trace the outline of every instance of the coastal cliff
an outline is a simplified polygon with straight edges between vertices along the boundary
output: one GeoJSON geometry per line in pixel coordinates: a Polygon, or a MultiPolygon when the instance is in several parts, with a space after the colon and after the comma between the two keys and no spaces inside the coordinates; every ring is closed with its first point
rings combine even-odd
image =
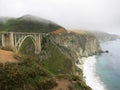
{"type": "MultiPolygon", "coordinates": [[[[52,34],[45,38],[49,38],[49,39],[51,43],[52,44],[56,47],[54,48],[57,48],[63,56],[64,57],[68,58],[68,60],[71,60],[67,62],[73,62],[71,63],[72,65],[68,67],[71,67],[73,66],[74,67],[70,70],[74,72],[71,73],[76,73],[77,70],[78,72],[78,67],[77,69],[75,64],[81,63],[79,62],[82,60],[79,60],[83,57],[86,57],[97,54],[98,53],[101,51],[101,48],[100,48],[98,40],[92,35],[85,33],[87,34],[80,34],[82,35],[75,33],[71,32],[69,33],[59,34],[55,35],[57,34],[52,34]]],[[[46,55],[48,55],[44,57],[48,57],[50,54],[49,51],[46,50],[46,55]],[[48,54],[49,52],[49,55],[48,54]]],[[[47,47],[50,45],[46,44],[46,48],[47,47]]],[[[43,48],[45,48],[45,45],[43,45],[43,48]]]]}
{"type": "MultiPolygon", "coordinates": [[[[82,90],[85,88],[86,89],[85,90],[91,90],[90,87],[88,87],[85,83],[84,79],[83,78],[83,73],[81,68],[77,67],[76,63],[77,64],[81,64],[81,66],[83,62],[82,59],[84,57],[86,57],[97,54],[98,53],[101,51],[98,40],[92,35],[85,33],[87,34],[79,34],[71,32],[70,33],[56,34],[51,34],[43,38],[42,45],[42,51],[40,56],[43,67],[44,67],[56,75],[63,74],[63,76],[68,75],[73,75],[78,76],[77,80],[83,80],[79,82],[80,84],[79,89],[80,87],[83,88],[79,90],[82,90]]],[[[77,90],[76,88],[75,90],[77,90]]]]}
{"type": "Polygon", "coordinates": [[[91,55],[97,54],[100,50],[101,51],[98,41],[95,37],[88,34],[79,34],[71,32],[70,33],[66,33],[54,34],[50,33],[45,35],[46,36],[42,36],[41,47],[41,53],[37,55],[33,53],[35,49],[34,45],[31,39],[29,38],[27,38],[21,47],[19,54],[20,55],[15,55],[14,57],[19,60],[18,63],[14,63],[0,64],[0,70],[1,74],[0,81],[1,89],[6,90],[11,89],[15,89],[19,88],[25,90],[27,90],[33,88],[37,90],[41,89],[42,90],[50,90],[48,89],[55,90],[51,88],[53,88],[57,86],[57,84],[60,85],[56,82],[60,82],[61,83],[63,81],[59,81],[59,79],[65,81],[63,80],[67,80],[66,82],[71,84],[65,87],[69,90],[90,90],[92,89],[88,86],[86,84],[83,77],[83,72],[81,68],[78,68],[76,64],[82,64],[82,57],[87,57],[91,55]],[[11,82],[12,80],[12,83],[8,83],[11,82]],[[51,84],[51,85],[49,84],[50,82],[51,84]],[[57,78],[58,80],[55,79],[57,78]]]}
{"type": "MultiPolygon", "coordinates": [[[[86,57],[99,53],[101,50],[99,43],[95,36],[87,33],[80,33],[80,34],[72,32],[68,32],[62,27],[58,25],[52,23],[52,27],[50,23],[48,25],[47,21],[44,23],[42,23],[41,18],[39,22],[32,18],[32,19],[27,16],[27,20],[31,19],[30,20],[30,23],[28,20],[27,25],[23,23],[26,23],[26,16],[15,20],[19,21],[19,23],[14,22],[14,29],[12,29],[11,25],[7,28],[3,30],[6,31],[12,31],[12,30],[16,32],[19,31],[17,28],[19,27],[23,30],[27,29],[27,32],[31,32],[31,31],[36,30],[34,32],[44,33],[46,35],[42,35],[41,44],[41,50],[40,54],[35,55],[35,47],[33,42],[31,38],[26,38],[22,45],[21,46],[19,53],[14,55],[14,56],[18,61],[18,63],[6,63],[4,64],[0,63],[0,73],[1,71],[0,78],[0,89],[3,90],[17,89],[26,90],[34,90],[32,89],[39,90],[58,90],[53,88],[60,85],[58,84],[61,83],[61,79],[62,79],[68,83],[70,85],[66,85],[66,89],[69,90],[90,90],[92,89],[88,86],[87,86],[83,77],[83,73],[82,69],[77,67],[77,63],[82,65],[82,57],[86,57]],[[33,26],[31,29],[31,25],[36,26],[33,30],[33,26]],[[46,25],[49,26],[50,27],[46,27],[46,25]],[[28,29],[30,28],[30,31],[28,29]]],[[[20,30],[22,32],[26,32],[26,31],[22,31],[20,30]]],[[[62,89],[62,86],[61,88],[58,89],[62,89]]]]}

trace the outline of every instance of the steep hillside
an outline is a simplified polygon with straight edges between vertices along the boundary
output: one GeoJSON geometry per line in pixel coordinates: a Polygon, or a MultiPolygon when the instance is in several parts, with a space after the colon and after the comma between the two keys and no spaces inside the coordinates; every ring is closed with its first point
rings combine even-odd
{"type": "Polygon", "coordinates": [[[69,65],[71,66],[73,66],[73,67],[72,67],[73,71],[73,73],[76,67],[74,67],[75,65],[76,64],[78,63],[79,59],[83,57],[87,57],[98,53],[102,50],[101,49],[99,45],[98,41],[95,37],[88,34],[82,34],[82,35],[71,32],[72,33],[68,33],[57,35],[50,35],[51,42],[58,48],[60,52],[64,55],[70,60],[71,60],[71,61],[73,65],[69,65]]]}
{"type": "Polygon", "coordinates": [[[26,90],[30,89],[43,90],[50,90],[48,89],[54,90],[57,88],[70,88],[67,90],[90,90],[92,89],[88,86],[86,84],[83,78],[83,74],[81,69],[76,66],[76,64],[80,63],[82,63],[78,61],[83,57],[86,57],[91,55],[99,53],[100,49],[99,44],[96,38],[95,37],[88,34],[82,34],[82,35],[71,32],[70,33],[56,34],[51,34],[42,37],[42,49],[40,54],[38,55],[36,55],[33,53],[35,49],[33,42],[29,39],[30,38],[26,39],[21,48],[20,51],[19,58],[18,56],[14,56],[21,62],[17,63],[5,64],[0,64],[0,73],[1,71],[0,78],[0,89],[9,90],[10,89],[19,89],[26,90]],[[61,87],[61,85],[63,82],[64,81],[66,82],[65,86],[61,87]],[[57,85],[58,82],[58,87],[54,87],[57,85]],[[13,81],[12,82],[12,83],[9,82],[13,81]],[[57,81],[56,79],[57,77],[57,81]]]}
{"type": "Polygon", "coordinates": [[[72,33],[66,33],[58,35],[54,34],[48,36],[43,39],[42,51],[40,57],[42,59],[42,63],[43,67],[44,67],[48,70],[56,75],[63,74],[64,77],[66,74],[71,75],[79,76],[76,79],[79,81],[75,83],[75,85],[79,83],[78,88],[80,89],[74,89],[77,90],[91,90],[85,83],[83,79],[83,77],[82,70],[75,65],[78,64],[82,64],[82,57],[88,57],[88,56],[96,54],[100,52],[101,50],[100,46],[99,45],[98,41],[94,36],[87,34],[82,34],[82,35],[71,32],[72,33]]]}
{"type": "Polygon", "coordinates": [[[18,18],[5,18],[7,19],[0,18],[0,31],[6,31],[21,32],[41,32],[45,33],[50,32],[57,30],[61,28],[63,28],[64,32],[66,31],[63,27],[51,21],[44,19],[34,16],[30,15],[26,15],[18,18]]]}
{"type": "Polygon", "coordinates": [[[54,75],[63,78],[71,79],[70,80],[74,88],[77,88],[74,90],[91,90],[85,83],[83,79],[83,77],[82,70],[75,65],[79,63],[81,63],[81,58],[84,57],[88,57],[88,56],[96,54],[100,52],[101,50],[97,39],[93,36],[86,33],[82,34],[78,34],[71,32],[70,33],[56,34],[50,34],[46,36],[42,37],[42,49],[40,54],[39,55],[35,55],[33,54],[34,50],[34,46],[30,40],[28,39],[26,44],[25,42],[21,48],[21,56],[27,55],[27,56],[34,57],[34,59],[40,60],[41,62],[42,67],[43,67],[53,74],[54,75]],[[73,84],[72,81],[75,80],[75,81],[73,84]]]}
{"type": "MultiPolygon", "coordinates": [[[[53,70],[54,69],[57,69],[53,72],[56,73],[70,73],[73,68],[69,69],[69,66],[75,65],[75,63],[79,61],[79,59],[83,57],[87,57],[98,53],[101,51],[98,40],[93,36],[89,34],[78,34],[71,32],[70,33],[56,34],[50,34],[46,36],[42,37],[42,41],[41,46],[42,44],[42,49],[40,54],[38,58],[39,59],[46,62],[47,63],[49,67],[48,69],[52,69],[53,66],[53,70]],[[63,68],[60,71],[60,68],[58,69],[59,66],[63,68]],[[54,63],[56,63],[60,65],[54,65],[54,63]],[[68,62],[70,60],[69,64],[68,62]],[[55,66],[57,67],[55,68],[54,68],[55,66]],[[67,65],[64,64],[66,64],[67,62],[67,65]],[[50,64],[51,66],[49,66],[50,64]],[[67,66],[68,65],[68,68],[67,66]]],[[[34,53],[34,45],[31,40],[32,39],[28,39],[22,46],[20,50],[20,51],[22,54],[26,54],[31,56],[33,55],[34,57],[33,51],[34,53]]]]}

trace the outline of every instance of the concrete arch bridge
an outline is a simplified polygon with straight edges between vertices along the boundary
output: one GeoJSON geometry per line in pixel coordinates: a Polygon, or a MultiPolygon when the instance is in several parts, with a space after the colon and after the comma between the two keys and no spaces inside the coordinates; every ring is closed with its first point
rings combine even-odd
{"type": "Polygon", "coordinates": [[[41,51],[41,44],[42,34],[40,33],[31,33],[27,32],[29,33],[25,32],[26,33],[22,32],[0,32],[1,35],[2,47],[8,47],[17,53],[18,53],[24,41],[28,38],[29,38],[33,41],[35,48],[35,54],[39,54],[41,51]]]}

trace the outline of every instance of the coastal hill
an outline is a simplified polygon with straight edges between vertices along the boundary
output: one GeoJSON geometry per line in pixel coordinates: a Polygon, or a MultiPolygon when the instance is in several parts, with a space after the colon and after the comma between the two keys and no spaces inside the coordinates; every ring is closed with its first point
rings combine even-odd
{"type": "Polygon", "coordinates": [[[115,34],[111,34],[106,32],[100,31],[95,31],[81,30],[69,30],[80,34],[85,33],[87,33],[92,35],[96,37],[99,41],[109,41],[117,39],[120,39],[120,36],[115,34]]]}
{"type": "Polygon", "coordinates": [[[45,21],[41,19],[41,21],[38,20],[38,18],[31,19],[30,16],[25,16],[18,18],[13,20],[12,18],[12,24],[7,22],[9,22],[9,20],[5,21],[2,24],[4,29],[0,29],[5,31],[9,31],[13,30],[21,32],[47,32],[51,33],[45,36],[42,36],[41,45],[41,53],[36,55],[34,52],[35,52],[35,47],[31,39],[29,38],[26,39],[21,46],[20,50],[18,54],[14,54],[14,58],[18,60],[18,63],[14,62],[15,63],[3,63],[5,64],[0,63],[0,89],[3,90],[17,89],[22,90],[54,90],[58,89],[75,90],[91,90],[91,88],[90,87],[86,85],[83,75],[82,68],[80,68],[76,65],[81,65],[81,67],[83,63],[82,58],[97,54],[101,51],[97,38],[93,35],[86,33],[87,32],[83,33],[68,32],[62,27],[56,24],[52,23],[50,25],[50,21],[45,21]],[[42,24],[45,23],[41,27],[41,22],[42,24]],[[21,28],[23,25],[24,25],[24,28],[21,28]],[[37,28],[35,27],[39,27],[39,31],[37,28]],[[64,84],[63,88],[61,86],[64,84]],[[20,28],[19,30],[18,27],[20,27],[20,28]],[[22,22],[25,21],[24,23],[22,22]]]}
{"type": "Polygon", "coordinates": [[[44,19],[36,16],[30,15],[25,15],[23,16],[22,16],[18,18],[10,18],[6,17],[5,19],[5,17],[1,17],[0,20],[0,31],[7,31],[11,32],[9,31],[16,32],[39,32],[46,33],[54,31],[61,29],[62,29],[63,32],[66,32],[66,30],[61,26],[49,20],[44,19]]]}
{"type": "Polygon", "coordinates": [[[103,41],[109,41],[113,40],[120,39],[120,36],[115,34],[111,34],[106,32],[98,31],[87,31],[88,33],[94,35],[98,40],[103,41]]]}

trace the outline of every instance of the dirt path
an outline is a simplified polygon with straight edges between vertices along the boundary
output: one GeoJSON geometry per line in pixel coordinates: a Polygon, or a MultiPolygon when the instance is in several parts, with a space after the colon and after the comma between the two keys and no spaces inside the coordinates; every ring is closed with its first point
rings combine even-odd
{"type": "Polygon", "coordinates": [[[14,57],[14,53],[11,51],[1,50],[0,48],[0,63],[13,62],[17,62],[17,61],[14,57]]]}
{"type": "Polygon", "coordinates": [[[72,87],[72,86],[71,82],[65,79],[59,80],[57,79],[56,81],[58,85],[52,89],[50,90],[73,90],[72,87]]]}

